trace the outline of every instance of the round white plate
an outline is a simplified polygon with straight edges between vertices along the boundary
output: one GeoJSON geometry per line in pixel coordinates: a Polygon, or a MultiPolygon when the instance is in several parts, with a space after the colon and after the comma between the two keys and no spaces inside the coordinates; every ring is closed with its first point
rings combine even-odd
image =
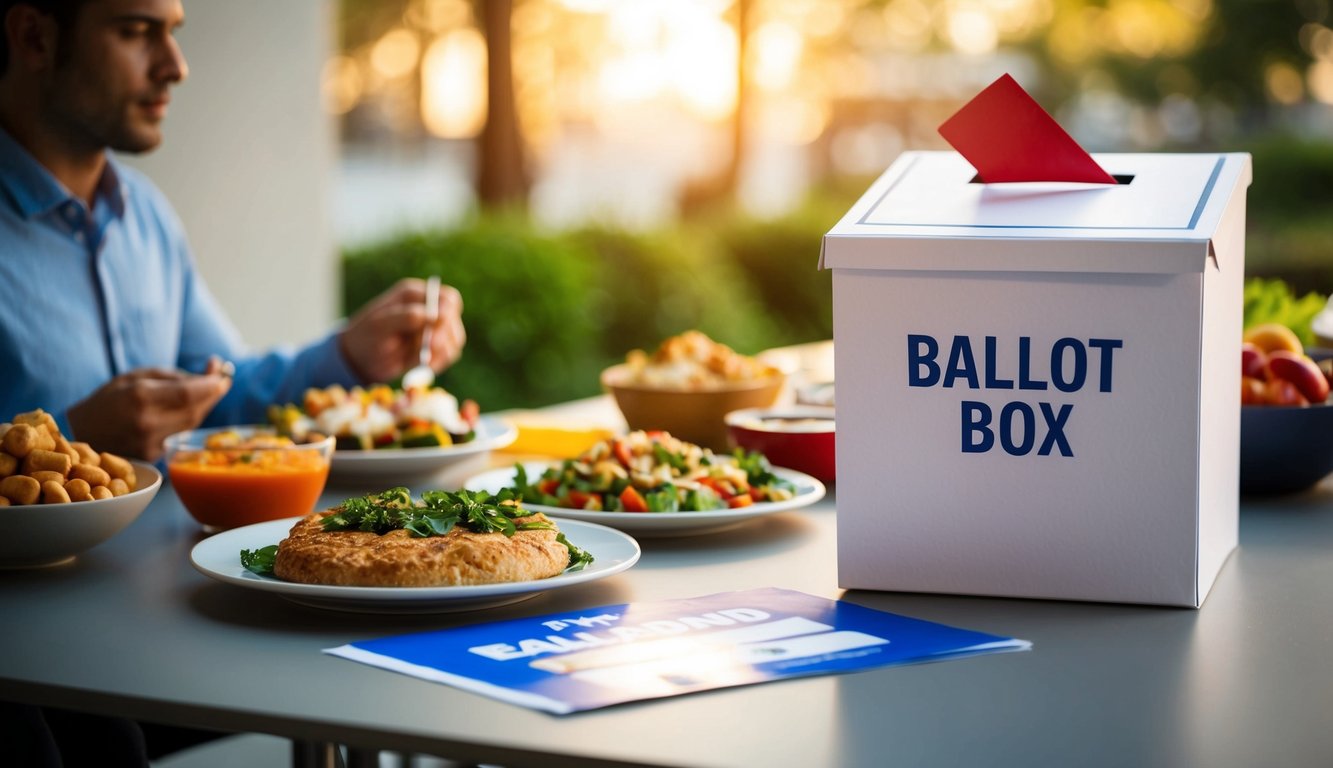
{"type": "Polygon", "coordinates": [[[300,517],[261,523],[218,533],[200,542],[191,551],[191,561],[196,569],[213,579],[257,591],[274,593],[293,602],[319,608],[368,613],[436,613],[473,610],[503,605],[531,598],[543,592],[598,580],[626,570],[636,563],[641,553],[638,543],[627,534],[601,526],[573,521],[560,521],[559,526],[573,544],[593,555],[595,561],[582,569],[539,580],[489,585],[426,587],[372,587],[338,586],[295,583],[253,573],[241,566],[239,554],[242,549],[256,549],[280,543],[300,517]]]}
{"type": "Polygon", "coordinates": [[[412,478],[442,470],[452,464],[477,455],[507,446],[517,438],[517,429],[504,421],[482,415],[476,427],[476,437],[470,441],[449,446],[371,450],[334,450],[331,461],[331,475],[334,479],[371,477],[390,483],[396,478],[412,478]]]}
{"type": "MultiPolygon", "coordinates": [[[[646,513],[591,511],[524,503],[523,508],[567,520],[583,521],[613,527],[640,537],[685,536],[716,532],[739,525],[754,518],[811,505],[823,498],[826,492],[824,484],[812,476],[789,469],[773,467],[774,474],[793,483],[796,488],[795,498],[779,502],[759,502],[742,508],[692,512],[646,513]]],[[[466,490],[482,490],[492,493],[513,485],[516,470],[512,466],[488,471],[468,479],[464,484],[466,490]]],[[[558,462],[523,462],[529,481],[534,483],[550,466],[559,466],[558,462]]]]}

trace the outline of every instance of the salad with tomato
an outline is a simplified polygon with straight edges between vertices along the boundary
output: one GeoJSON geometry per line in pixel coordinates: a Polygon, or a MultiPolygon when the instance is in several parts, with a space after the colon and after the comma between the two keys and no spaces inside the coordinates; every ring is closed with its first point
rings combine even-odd
{"type": "Polygon", "coordinates": [[[792,483],[777,476],[763,454],[738,450],[732,455],[722,455],[659,431],[636,431],[624,436],[601,441],[578,456],[546,470],[538,479],[530,480],[522,464],[516,467],[515,489],[526,503],[574,509],[639,513],[690,512],[744,507],[759,502],[772,502],[792,499],[797,491],[792,483]]]}

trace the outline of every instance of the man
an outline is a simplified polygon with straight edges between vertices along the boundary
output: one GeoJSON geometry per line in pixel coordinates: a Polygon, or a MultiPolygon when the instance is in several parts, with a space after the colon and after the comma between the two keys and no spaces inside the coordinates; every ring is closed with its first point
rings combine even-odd
{"type": "MultiPolygon", "coordinates": [[[[389,380],[417,362],[417,347],[425,322],[423,281],[403,281],[376,299],[333,334],[301,350],[250,355],[198,276],[179,221],[163,196],[144,176],[110,158],[108,151],[145,152],[159,145],[172,87],[186,78],[187,64],[172,35],[184,20],[180,0],[0,0],[0,421],[39,406],[55,414],[65,432],[107,451],[155,460],[165,435],[202,424],[261,420],[267,404],[298,399],[304,387],[389,380]],[[227,376],[222,360],[234,362],[234,376],[227,376]]],[[[176,748],[198,739],[194,734],[156,730],[146,746],[138,726],[129,721],[0,702],[0,764],[142,766],[154,753],[153,735],[176,748]]],[[[458,291],[444,286],[440,296],[440,318],[432,335],[432,364],[438,371],[458,358],[465,340],[458,291]]]]}
{"type": "MultiPolygon", "coordinates": [[[[390,380],[417,362],[417,347],[425,319],[423,281],[406,280],[388,290],[329,336],[296,352],[281,350],[250,355],[198,275],[179,221],[161,193],[142,175],[109,157],[109,150],[139,153],[159,145],[172,87],[186,79],[187,63],[173,36],[185,18],[179,0],[0,0],[0,305],[0,420],[37,407],[53,412],[64,431],[103,450],[155,460],[166,435],[203,424],[261,421],[267,404],[298,400],[305,387],[390,380]]],[[[458,358],[465,340],[458,291],[442,287],[439,319],[432,337],[432,364],[438,371],[458,358]]]]}

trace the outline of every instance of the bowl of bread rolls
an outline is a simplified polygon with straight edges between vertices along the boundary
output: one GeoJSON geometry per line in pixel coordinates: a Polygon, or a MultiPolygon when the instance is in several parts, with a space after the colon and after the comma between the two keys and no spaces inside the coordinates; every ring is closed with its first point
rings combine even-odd
{"type": "Polygon", "coordinates": [[[0,568],[26,568],[64,564],[123,530],[143,512],[161,487],[162,475],[151,465],[101,451],[88,443],[67,440],[50,414],[40,409],[18,414],[9,422],[0,423],[0,518],[6,522],[6,535],[0,538],[0,568]]]}

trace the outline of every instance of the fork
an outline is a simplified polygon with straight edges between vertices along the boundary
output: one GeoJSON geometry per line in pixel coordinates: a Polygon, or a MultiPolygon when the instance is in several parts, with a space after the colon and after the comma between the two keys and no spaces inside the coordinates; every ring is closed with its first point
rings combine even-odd
{"type": "Polygon", "coordinates": [[[430,365],[431,353],[430,348],[434,325],[438,317],[440,278],[436,275],[431,275],[426,281],[425,304],[425,323],[422,330],[422,338],[418,364],[403,374],[402,385],[404,390],[426,389],[433,385],[436,374],[430,365]]]}

